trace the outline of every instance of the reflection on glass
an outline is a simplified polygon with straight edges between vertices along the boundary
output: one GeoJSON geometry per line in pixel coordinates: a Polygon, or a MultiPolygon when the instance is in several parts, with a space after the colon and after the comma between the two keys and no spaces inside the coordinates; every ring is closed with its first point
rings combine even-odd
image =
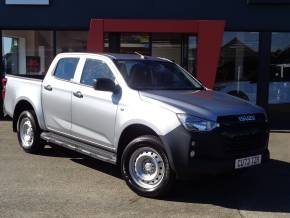
{"type": "Polygon", "coordinates": [[[145,33],[121,33],[121,41],[120,52],[123,53],[128,53],[133,54],[131,53],[137,52],[143,55],[150,55],[150,38],[149,34],[145,33]]]}
{"type": "Polygon", "coordinates": [[[188,71],[194,76],[196,76],[196,60],[197,44],[197,40],[196,36],[189,36],[188,39],[188,71]]]}
{"type": "Polygon", "coordinates": [[[104,52],[109,52],[109,33],[104,33],[104,52]]]}
{"type": "Polygon", "coordinates": [[[172,34],[174,33],[168,34],[159,33],[155,33],[153,34],[152,35],[152,56],[161,57],[166,58],[178,64],[181,64],[181,51],[182,53],[181,46],[181,34],[172,34]]]}
{"type": "Polygon", "coordinates": [[[71,52],[85,52],[87,47],[87,42],[88,32],[86,31],[56,31],[56,53],[71,52]]]}
{"type": "Polygon", "coordinates": [[[3,60],[5,68],[6,74],[11,74],[14,72],[18,72],[19,70],[19,65],[18,67],[19,61],[18,62],[19,46],[19,41],[17,38],[11,37],[4,37],[2,38],[3,50],[2,52],[3,56],[3,60]]]}
{"type": "Polygon", "coordinates": [[[221,55],[216,80],[215,89],[250,101],[256,104],[257,81],[258,69],[258,53],[259,37],[259,33],[255,32],[225,32],[224,36],[223,45],[221,49],[221,55]]]}
{"type": "Polygon", "coordinates": [[[3,30],[2,33],[2,49],[4,68],[4,74],[20,74],[41,75],[45,74],[53,58],[53,36],[52,31],[39,31],[17,30],[3,30]]]}
{"type": "Polygon", "coordinates": [[[290,55],[290,33],[284,33],[272,32],[271,59],[270,73],[269,90],[269,96],[268,100],[269,104],[269,111],[271,123],[273,129],[289,129],[290,117],[290,55]]]}
{"type": "Polygon", "coordinates": [[[271,61],[269,91],[269,100],[268,100],[270,104],[279,104],[290,103],[290,33],[272,33],[271,61]]]}
{"type": "Polygon", "coordinates": [[[175,64],[171,62],[154,61],[144,59],[146,60],[123,60],[115,61],[116,64],[127,83],[131,88],[138,90],[199,90],[203,89],[196,80],[191,77],[183,70],[175,64]]]}

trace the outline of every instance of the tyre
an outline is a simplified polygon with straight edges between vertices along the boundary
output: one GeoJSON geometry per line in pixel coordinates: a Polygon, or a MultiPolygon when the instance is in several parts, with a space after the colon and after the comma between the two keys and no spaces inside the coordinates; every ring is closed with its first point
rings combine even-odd
{"type": "Polygon", "coordinates": [[[135,139],[127,145],[123,153],[121,161],[121,169],[123,177],[130,188],[139,195],[146,197],[156,197],[161,196],[167,193],[173,183],[175,177],[173,172],[170,166],[168,158],[165,151],[162,148],[162,143],[157,137],[153,136],[142,136],[135,139]]]}
{"type": "Polygon", "coordinates": [[[30,110],[26,111],[23,111],[20,115],[17,122],[17,134],[19,143],[23,150],[28,153],[38,153],[42,151],[44,147],[44,142],[40,137],[40,129],[36,120],[36,117],[34,111],[30,110]]]}

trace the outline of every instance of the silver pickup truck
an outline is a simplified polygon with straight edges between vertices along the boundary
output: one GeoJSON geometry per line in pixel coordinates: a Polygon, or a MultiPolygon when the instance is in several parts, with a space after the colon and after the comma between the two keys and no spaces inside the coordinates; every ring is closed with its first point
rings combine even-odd
{"type": "Polygon", "coordinates": [[[19,142],[24,151],[31,153],[41,152],[45,144],[55,144],[113,164],[119,164],[124,178],[130,188],[140,195],[150,197],[155,197],[165,193],[171,186],[175,178],[182,179],[187,178],[197,173],[220,173],[237,171],[241,169],[261,164],[269,158],[268,144],[269,132],[267,117],[263,109],[238,98],[210,90],[205,87],[182,68],[169,60],[138,55],[112,54],[67,53],[58,55],[52,63],[43,81],[19,76],[7,75],[3,81],[4,111],[13,118],[13,130],[17,132],[19,142]]]}

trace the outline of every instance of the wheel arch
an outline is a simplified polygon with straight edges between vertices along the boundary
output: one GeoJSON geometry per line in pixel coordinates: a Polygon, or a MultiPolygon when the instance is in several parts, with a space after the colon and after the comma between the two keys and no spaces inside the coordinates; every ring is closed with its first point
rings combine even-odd
{"type": "Polygon", "coordinates": [[[117,150],[117,164],[120,164],[122,155],[124,150],[129,143],[136,138],[142,136],[147,135],[151,135],[155,136],[160,140],[164,150],[165,151],[167,155],[172,169],[175,169],[173,164],[171,151],[169,147],[167,147],[165,143],[164,144],[162,138],[157,132],[157,131],[147,125],[143,124],[135,123],[136,124],[131,124],[125,127],[122,131],[119,138],[117,145],[118,145],[117,150]]]}
{"type": "MultiPolygon", "coordinates": [[[[24,99],[23,99],[19,101],[18,102],[15,107],[13,114],[13,131],[16,132],[17,130],[17,125],[18,119],[21,113],[26,110],[31,110],[35,112],[35,109],[32,104],[28,101],[24,99]]],[[[36,114],[36,122],[38,126],[38,119],[36,114]]]]}

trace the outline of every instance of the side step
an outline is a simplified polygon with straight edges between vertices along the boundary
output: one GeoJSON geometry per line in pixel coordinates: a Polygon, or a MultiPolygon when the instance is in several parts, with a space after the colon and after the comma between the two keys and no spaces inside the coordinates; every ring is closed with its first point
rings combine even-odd
{"type": "Polygon", "coordinates": [[[104,148],[93,146],[94,145],[89,145],[82,142],[78,141],[65,137],[61,135],[50,132],[42,132],[40,136],[42,139],[49,143],[55,144],[71,150],[73,150],[100,160],[114,164],[116,164],[117,160],[117,157],[116,152],[103,149],[104,148]]]}

